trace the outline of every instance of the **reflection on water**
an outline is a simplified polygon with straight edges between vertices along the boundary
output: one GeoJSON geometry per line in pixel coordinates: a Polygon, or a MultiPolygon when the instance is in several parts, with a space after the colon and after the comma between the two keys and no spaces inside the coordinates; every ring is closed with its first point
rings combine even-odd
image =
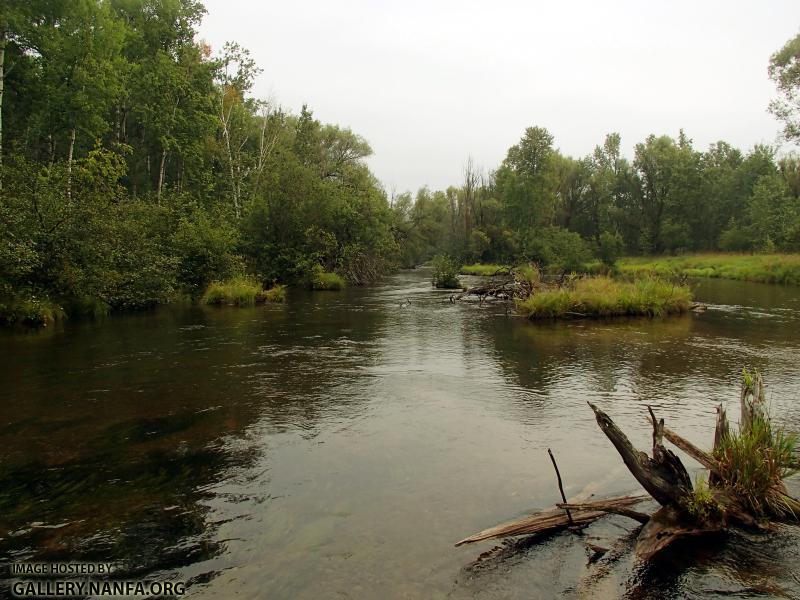
{"type": "Polygon", "coordinates": [[[727,402],[735,415],[739,371],[743,365],[764,370],[774,415],[789,428],[800,429],[797,375],[800,289],[712,280],[697,283],[697,297],[710,305],[707,313],[669,319],[531,324],[506,315],[503,306],[454,305],[429,286],[425,271],[399,273],[380,286],[334,293],[293,291],[286,305],[238,309],[171,308],[92,323],[67,323],[57,330],[1,335],[0,396],[0,559],[123,561],[130,573],[189,580],[191,594],[200,597],[492,597],[631,597],[798,596],[800,584],[794,576],[799,532],[788,528],[766,536],[733,536],[694,545],[647,569],[635,565],[629,552],[635,524],[614,516],[592,526],[585,536],[606,547],[627,535],[605,558],[588,568],[583,542],[567,535],[502,547],[474,561],[493,544],[454,549],[453,542],[474,531],[553,503],[558,497],[545,449],[554,449],[570,496],[588,484],[598,494],[634,491],[637,486],[595,424],[587,400],[603,406],[642,448],[651,444],[644,414],[648,404],[696,444],[709,446],[716,403],[727,402]]]}

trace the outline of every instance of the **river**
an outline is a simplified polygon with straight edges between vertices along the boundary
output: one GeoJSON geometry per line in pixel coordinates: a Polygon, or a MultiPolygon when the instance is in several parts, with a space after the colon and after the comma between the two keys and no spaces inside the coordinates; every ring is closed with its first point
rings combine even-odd
{"type": "MultiPolygon", "coordinates": [[[[774,418],[786,428],[800,431],[800,288],[717,280],[695,281],[696,297],[710,304],[706,313],[663,319],[530,323],[507,314],[501,305],[450,304],[448,294],[430,289],[428,270],[396,273],[379,286],[334,292],[291,290],[286,304],[245,308],[172,307],[87,322],[69,322],[40,331],[0,334],[0,568],[19,560],[120,562],[129,576],[188,581],[188,595],[198,598],[523,598],[800,597],[797,574],[800,533],[788,527],[766,535],[738,534],[692,544],[653,566],[639,567],[623,545],[618,560],[587,567],[586,541],[607,546],[634,530],[635,522],[614,515],[590,527],[583,536],[557,535],[530,546],[512,546],[476,561],[494,542],[456,548],[452,544],[469,534],[557,502],[558,492],[546,448],[554,450],[569,497],[587,487],[599,495],[634,492],[638,487],[595,422],[587,400],[606,410],[642,449],[650,448],[647,404],[674,429],[701,446],[710,446],[717,403],[727,403],[732,419],[738,418],[738,382],[742,366],[763,371],[774,418]]],[[[699,465],[685,459],[693,475],[699,465]]]]}

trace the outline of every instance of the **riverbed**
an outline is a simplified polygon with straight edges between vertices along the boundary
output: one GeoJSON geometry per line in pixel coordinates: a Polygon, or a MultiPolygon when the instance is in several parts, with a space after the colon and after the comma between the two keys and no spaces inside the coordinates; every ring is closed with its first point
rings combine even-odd
{"type": "MultiPolygon", "coordinates": [[[[672,428],[702,447],[711,446],[716,404],[725,403],[736,421],[741,367],[763,371],[774,419],[789,430],[800,431],[800,288],[721,280],[694,281],[695,298],[708,304],[707,312],[668,318],[531,323],[509,314],[503,304],[454,304],[429,285],[429,270],[399,272],[377,286],[333,292],[290,291],[287,304],[248,308],[168,307],[89,322],[68,322],[40,331],[0,333],[0,569],[18,560],[116,562],[131,576],[187,581],[188,595],[198,598],[524,598],[799,597],[800,531],[786,527],[767,535],[738,534],[685,546],[652,567],[637,566],[628,543],[615,547],[616,560],[589,565],[585,542],[609,547],[635,532],[636,522],[609,516],[579,536],[562,533],[532,545],[505,546],[477,561],[495,542],[455,548],[453,543],[474,532],[553,504],[560,499],[547,449],[557,458],[568,496],[586,490],[601,495],[636,492],[638,486],[598,428],[587,400],[607,411],[642,450],[650,447],[647,404],[672,428]]],[[[693,476],[699,465],[684,459],[693,476]]]]}

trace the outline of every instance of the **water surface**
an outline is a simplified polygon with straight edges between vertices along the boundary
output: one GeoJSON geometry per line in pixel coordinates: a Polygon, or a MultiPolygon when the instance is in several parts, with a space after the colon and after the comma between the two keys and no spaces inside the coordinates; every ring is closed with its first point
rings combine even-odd
{"type": "Polygon", "coordinates": [[[624,542],[612,552],[617,559],[588,566],[585,541],[607,546],[635,532],[635,523],[613,516],[589,528],[582,539],[565,533],[535,544],[504,547],[477,561],[494,543],[455,548],[452,543],[478,530],[553,504],[559,497],[546,448],[556,453],[568,496],[587,488],[599,495],[633,492],[638,487],[594,422],[587,400],[605,409],[642,449],[650,446],[647,404],[698,446],[710,446],[716,405],[724,401],[737,416],[738,375],[743,365],[764,371],[773,414],[786,427],[799,430],[800,288],[715,280],[696,282],[696,297],[710,304],[707,313],[671,318],[533,324],[508,315],[502,305],[450,304],[447,293],[431,290],[426,270],[396,274],[380,286],[334,293],[292,290],[287,304],[242,309],[168,307],[152,313],[119,316],[91,323],[70,322],[47,331],[4,333],[0,344],[0,560],[123,561],[130,575],[186,580],[192,597],[291,598],[384,597],[429,598],[634,597],[798,597],[798,532],[788,527],[770,535],[739,534],[689,546],[653,567],[639,568],[624,542]]]}

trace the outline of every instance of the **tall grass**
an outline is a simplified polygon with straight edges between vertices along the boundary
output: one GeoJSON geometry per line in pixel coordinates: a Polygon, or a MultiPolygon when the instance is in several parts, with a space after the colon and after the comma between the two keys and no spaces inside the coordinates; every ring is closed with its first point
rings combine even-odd
{"type": "Polygon", "coordinates": [[[346,281],[340,276],[333,272],[327,272],[319,265],[315,265],[310,274],[308,280],[308,284],[311,289],[318,290],[340,290],[346,287],[346,281]]]}
{"type": "Polygon", "coordinates": [[[783,479],[797,473],[797,459],[795,455],[797,436],[772,427],[768,415],[755,414],[748,430],[726,435],[714,451],[714,457],[717,461],[722,484],[745,502],[748,509],[754,514],[763,516],[770,515],[800,519],[798,502],[786,496],[783,479]]]}
{"type": "Polygon", "coordinates": [[[202,298],[203,303],[209,305],[221,305],[223,304],[241,306],[246,306],[255,304],[257,296],[262,289],[261,285],[253,279],[245,276],[238,276],[222,282],[212,282],[205,292],[202,298]]]}
{"type": "Polygon", "coordinates": [[[478,276],[484,276],[505,275],[509,274],[510,270],[509,267],[496,264],[480,264],[476,263],[471,265],[463,265],[460,270],[460,274],[478,276]]]}
{"type": "Polygon", "coordinates": [[[663,277],[682,275],[693,277],[721,278],[759,282],[800,285],[800,254],[764,254],[752,255],[712,253],[670,257],[648,258],[643,257],[622,259],[616,264],[620,274],[635,275],[648,274],[663,277]]]}
{"type": "Polygon", "coordinates": [[[542,319],[584,317],[604,317],[630,315],[656,316],[686,312],[690,307],[693,299],[689,287],[674,284],[654,278],[642,278],[632,282],[618,281],[602,276],[577,279],[570,286],[540,291],[517,303],[517,311],[531,319],[542,319]]]}

